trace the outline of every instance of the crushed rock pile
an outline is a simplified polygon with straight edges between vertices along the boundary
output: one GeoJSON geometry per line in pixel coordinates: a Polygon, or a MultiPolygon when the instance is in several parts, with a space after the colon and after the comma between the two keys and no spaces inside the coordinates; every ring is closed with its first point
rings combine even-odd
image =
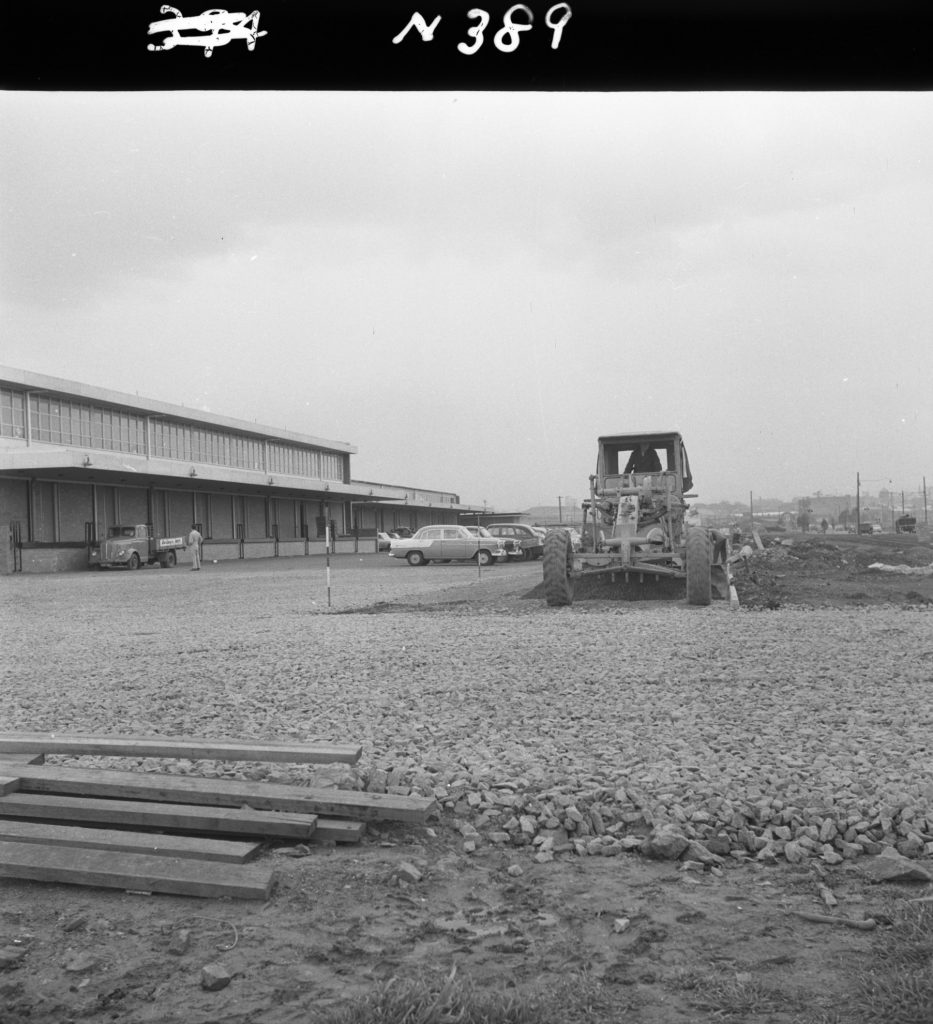
{"type": "MultiPolygon", "coordinates": [[[[85,594],[82,615],[62,621],[57,603],[8,606],[23,628],[11,630],[0,683],[9,730],[216,736],[360,742],[364,753],[358,766],[296,766],[178,762],[175,771],[434,796],[469,850],[484,844],[530,848],[541,861],[562,854],[610,856],[628,850],[717,864],[724,860],[819,860],[832,864],[893,850],[912,860],[933,857],[933,647],[930,608],[784,610],[777,614],[645,603],[610,607],[524,608],[514,616],[505,601],[375,615],[309,614],[302,577],[291,573],[275,581],[219,588],[216,605],[205,601],[203,588],[156,605],[124,585],[117,603],[100,587],[85,594]],[[107,638],[133,636],[133,653],[116,656],[107,638]],[[40,633],[43,657],[34,657],[40,633]]],[[[157,762],[85,758],[81,763],[159,769],[157,762]]],[[[426,576],[410,574],[418,588],[426,576]]]]}

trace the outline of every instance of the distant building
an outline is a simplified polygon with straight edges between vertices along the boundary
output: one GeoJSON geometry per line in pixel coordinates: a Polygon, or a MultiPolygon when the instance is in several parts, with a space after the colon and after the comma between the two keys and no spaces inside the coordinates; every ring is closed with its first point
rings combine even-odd
{"type": "Polygon", "coordinates": [[[450,492],[352,480],[351,457],[358,451],[352,444],[304,435],[24,371],[0,366],[0,522],[8,531],[8,542],[0,544],[0,573],[58,571],[86,567],[88,547],[114,525],[148,522],[159,535],[186,534],[194,522],[204,537],[204,556],[207,560],[324,554],[328,534],[333,552],[374,551],[376,531],[458,521],[462,513],[477,511],[450,492]]]}

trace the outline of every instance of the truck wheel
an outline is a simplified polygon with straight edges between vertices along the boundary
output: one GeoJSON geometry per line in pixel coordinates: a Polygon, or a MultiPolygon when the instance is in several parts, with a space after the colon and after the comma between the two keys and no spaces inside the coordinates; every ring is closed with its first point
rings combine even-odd
{"type": "Polygon", "coordinates": [[[133,552],[129,559],[128,564],[128,570],[136,570],[140,568],[141,562],[138,553],[133,552]]]}
{"type": "Polygon", "coordinates": [[[543,564],[543,571],[546,601],[549,606],[563,606],[572,604],[574,595],[572,572],[573,568],[573,552],[571,539],[567,530],[555,529],[548,532],[544,545],[543,564]]]}
{"type": "Polygon", "coordinates": [[[406,558],[410,566],[420,566],[425,564],[426,562],[423,555],[420,551],[412,551],[407,554],[406,558]]]}
{"type": "Polygon", "coordinates": [[[709,605],[712,599],[711,580],[711,547],[709,535],[704,529],[692,528],[687,531],[685,558],[686,566],[686,587],[687,601],[688,605],[704,606],[709,605]]]}
{"type": "Polygon", "coordinates": [[[165,556],[164,567],[171,568],[175,566],[177,559],[175,551],[168,551],[165,556]]]}

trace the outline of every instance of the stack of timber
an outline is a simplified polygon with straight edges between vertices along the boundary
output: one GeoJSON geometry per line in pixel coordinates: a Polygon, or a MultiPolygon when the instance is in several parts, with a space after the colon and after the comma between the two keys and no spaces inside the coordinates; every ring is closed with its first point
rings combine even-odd
{"type": "Polygon", "coordinates": [[[311,843],[325,841],[350,844],[361,839],[367,821],[425,822],[437,808],[433,798],[384,794],[178,774],[46,765],[46,754],[312,763],[358,762],[362,748],[351,744],[301,744],[171,737],[95,736],[29,733],[0,733],[0,877],[14,878],[207,897],[268,898],[275,882],[274,867],[253,862],[269,842],[311,843]]]}

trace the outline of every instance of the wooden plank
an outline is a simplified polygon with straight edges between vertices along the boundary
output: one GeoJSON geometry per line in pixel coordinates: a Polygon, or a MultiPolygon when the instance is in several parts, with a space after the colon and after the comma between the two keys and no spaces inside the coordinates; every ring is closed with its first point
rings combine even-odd
{"type": "Polygon", "coordinates": [[[0,762],[0,774],[20,777],[20,793],[39,792],[218,806],[248,806],[252,808],[368,820],[389,820],[422,823],[438,809],[434,798],[333,789],[317,790],[293,785],[229,779],[210,779],[196,776],[33,765],[12,767],[0,762]]]}
{"type": "Polygon", "coordinates": [[[247,808],[216,807],[71,796],[34,794],[18,792],[0,798],[0,818],[21,818],[59,822],[73,822],[169,829],[243,836],[250,835],[268,838],[311,839],[318,819],[314,815],[264,811],[247,808]]]}
{"type": "Polygon", "coordinates": [[[235,863],[243,863],[255,856],[262,847],[262,842],[225,840],[192,836],[182,836],[44,823],[26,820],[0,820],[0,842],[41,843],[47,845],[89,848],[235,863]]]}
{"type": "Polygon", "coordinates": [[[40,752],[9,752],[11,753],[0,752],[0,759],[7,763],[18,764],[43,764],[45,760],[45,755],[40,752]]]}
{"type": "Polygon", "coordinates": [[[19,842],[0,842],[0,877],[12,878],[203,897],[222,897],[265,899],[270,895],[275,876],[273,869],[256,865],[227,864],[178,858],[80,848],[49,847],[19,842]]]}
{"type": "Polygon", "coordinates": [[[339,843],[353,843],[361,840],[365,832],[365,824],[360,822],[318,817],[314,834],[311,838],[311,842],[332,841],[339,843]]]}
{"type": "Polygon", "coordinates": [[[84,735],[61,733],[0,733],[0,754],[42,751],[46,754],[102,755],[133,757],[178,758],[218,760],[263,761],[301,763],[356,763],[361,755],[361,746],[353,744],[311,743],[286,743],[265,741],[151,736],[124,736],[84,735]]]}
{"type": "Polygon", "coordinates": [[[0,796],[1,796],[14,792],[19,789],[20,781],[18,777],[0,776],[0,796]]]}

